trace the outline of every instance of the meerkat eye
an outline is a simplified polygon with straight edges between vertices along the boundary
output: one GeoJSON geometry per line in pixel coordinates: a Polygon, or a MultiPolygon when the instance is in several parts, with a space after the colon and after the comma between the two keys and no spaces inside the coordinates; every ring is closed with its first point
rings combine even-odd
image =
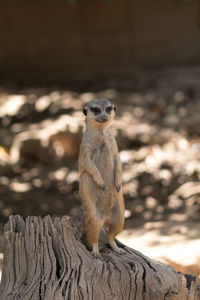
{"type": "Polygon", "coordinates": [[[91,107],[90,109],[93,113],[98,114],[101,112],[100,108],[96,107],[91,107]]]}
{"type": "Polygon", "coordinates": [[[108,106],[110,107],[106,107],[105,111],[106,109],[106,113],[110,114],[113,108],[112,106],[108,106]]]}

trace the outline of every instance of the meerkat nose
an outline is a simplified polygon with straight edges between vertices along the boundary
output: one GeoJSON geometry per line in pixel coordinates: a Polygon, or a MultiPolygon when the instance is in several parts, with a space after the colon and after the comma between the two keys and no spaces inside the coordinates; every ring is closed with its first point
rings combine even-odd
{"type": "Polygon", "coordinates": [[[102,120],[102,122],[107,122],[108,120],[108,118],[107,117],[103,117],[102,120]]]}

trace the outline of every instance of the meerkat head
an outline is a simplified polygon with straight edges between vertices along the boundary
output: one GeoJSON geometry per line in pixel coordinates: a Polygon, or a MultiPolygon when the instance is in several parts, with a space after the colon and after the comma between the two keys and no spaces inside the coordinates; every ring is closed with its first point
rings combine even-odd
{"type": "Polygon", "coordinates": [[[115,107],[109,100],[105,99],[95,99],[91,101],[83,108],[83,112],[85,116],[86,114],[86,121],[93,125],[104,126],[108,126],[114,117],[116,108],[115,107]]]}

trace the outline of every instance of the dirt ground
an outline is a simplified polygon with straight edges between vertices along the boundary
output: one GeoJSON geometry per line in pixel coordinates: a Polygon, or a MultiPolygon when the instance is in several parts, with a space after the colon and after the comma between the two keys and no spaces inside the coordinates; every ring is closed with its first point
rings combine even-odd
{"type": "Polygon", "coordinates": [[[136,71],[130,76],[119,78],[106,79],[96,82],[85,82],[75,85],[33,86],[25,87],[18,84],[12,84],[0,87],[0,231],[0,252],[3,252],[3,227],[10,214],[19,214],[25,217],[29,215],[73,215],[80,207],[78,188],[77,157],[81,136],[84,129],[84,117],[81,111],[84,104],[96,97],[106,97],[116,104],[117,114],[113,127],[119,147],[123,170],[123,186],[126,209],[126,220],[124,230],[119,237],[123,242],[151,257],[166,261],[182,272],[200,275],[200,261],[198,251],[200,244],[199,232],[200,228],[200,182],[200,66],[179,66],[153,71],[136,71]]]}

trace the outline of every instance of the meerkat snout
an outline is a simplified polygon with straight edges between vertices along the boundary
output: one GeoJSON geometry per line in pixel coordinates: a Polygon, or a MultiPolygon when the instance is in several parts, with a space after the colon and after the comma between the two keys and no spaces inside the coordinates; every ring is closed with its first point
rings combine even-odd
{"type": "Polygon", "coordinates": [[[96,119],[98,121],[96,122],[103,123],[104,123],[108,121],[108,116],[106,115],[100,115],[102,116],[98,116],[100,117],[96,119]]]}

